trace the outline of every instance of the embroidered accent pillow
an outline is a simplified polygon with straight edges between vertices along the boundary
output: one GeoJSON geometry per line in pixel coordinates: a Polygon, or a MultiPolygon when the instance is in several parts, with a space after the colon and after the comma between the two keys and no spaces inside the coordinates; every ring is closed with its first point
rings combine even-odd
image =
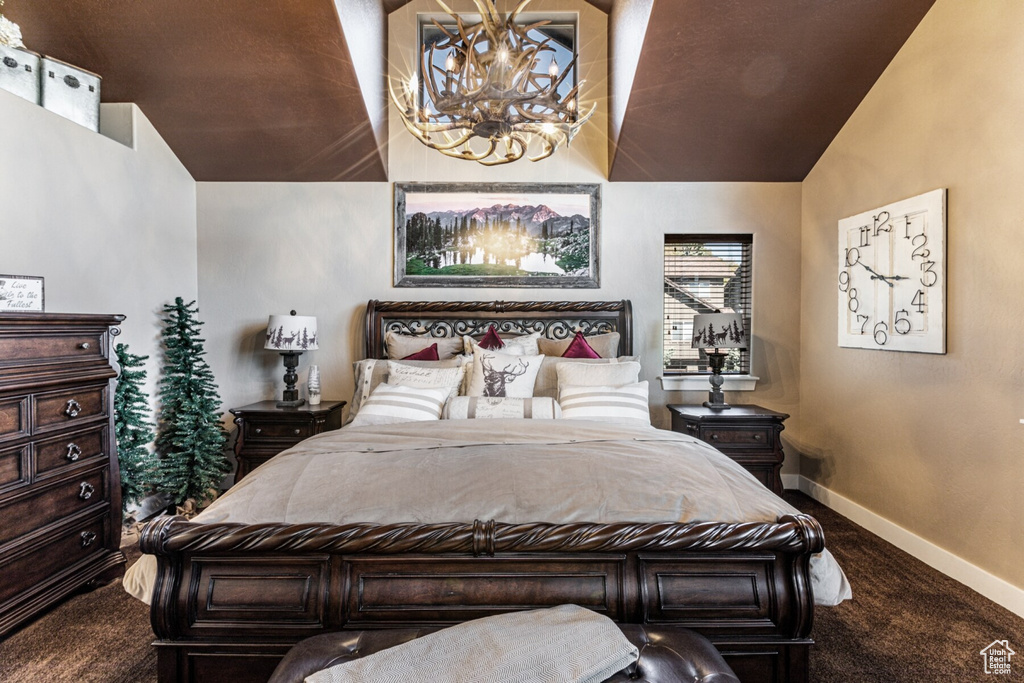
{"type": "Polygon", "coordinates": [[[449,392],[448,388],[440,387],[424,388],[385,384],[380,384],[362,404],[358,413],[349,425],[353,427],[391,424],[412,421],[431,421],[439,419],[449,392]]]}
{"type": "Polygon", "coordinates": [[[477,346],[474,348],[472,373],[467,394],[471,396],[508,397],[528,398],[533,396],[534,384],[544,356],[523,356],[506,354],[498,351],[488,351],[477,346]]]}
{"type": "Polygon", "coordinates": [[[613,364],[584,364],[577,362],[561,362],[556,365],[556,373],[558,378],[559,394],[564,386],[620,386],[639,382],[640,363],[632,361],[613,364]]]}
{"type": "MultiPolygon", "coordinates": [[[[355,378],[353,397],[348,413],[347,422],[351,421],[358,412],[361,405],[378,385],[386,382],[388,377],[388,360],[366,359],[353,363],[354,380],[355,378]]],[[[457,357],[441,361],[390,361],[414,367],[457,367],[461,365],[467,365],[473,361],[470,357],[457,356],[457,357]]]]}
{"type": "MultiPolygon", "coordinates": [[[[612,358],[619,355],[620,334],[616,332],[586,336],[585,339],[589,346],[602,358],[612,358]]],[[[539,343],[539,352],[549,356],[563,356],[571,343],[571,339],[558,340],[554,339],[540,338],[539,343]]]]}
{"type": "Polygon", "coordinates": [[[569,419],[595,420],[609,422],[650,425],[650,414],[648,406],[648,381],[644,381],[622,386],[561,386],[559,402],[562,408],[562,418],[569,419]]]}
{"type": "Polygon", "coordinates": [[[439,346],[437,352],[440,360],[449,359],[462,353],[463,341],[459,338],[432,337],[427,335],[404,335],[389,331],[385,334],[385,338],[388,360],[400,360],[417,353],[435,343],[439,346]]]}
{"type": "Polygon", "coordinates": [[[448,401],[443,412],[443,419],[498,419],[511,418],[534,419],[558,419],[561,415],[559,404],[552,398],[535,398],[481,397],[459,396],[448,401]]]}
{"type": "Polygon", "coordinates": [[[403,357],[401,360],[438,361],[439,359],[437,343],[434,343],[429,346],[419,351],[408,356],[403,357]]]}
{"type": "Polygon", "coordinates": [[[584,358],[595,359],[601,357],[587,342],[582,332],[577,331],[572,340],[562,355],[563,358],[584,358]]]}
{"type": "Polygon", "coordinates": [[[458,396],[461,388],[468,365],[462,365],[455,367],[419,367],[407,365],[401,362],[388,361],[388,373],[387,384],[422,388],[429,387],[442,387],[448,390],[450,397],[458,396]]]}

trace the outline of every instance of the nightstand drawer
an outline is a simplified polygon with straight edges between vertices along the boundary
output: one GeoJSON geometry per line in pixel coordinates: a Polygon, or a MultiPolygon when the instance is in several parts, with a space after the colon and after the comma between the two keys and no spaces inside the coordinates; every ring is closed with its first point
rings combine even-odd
{"type": "Polygon", "coordinates": [[[773,437],[774,429],[767,427],[706,427],[702,429],[700,438],[713,445],[728,448],[774,448],[773,437]]]}
{"type": "Polygon", "coordinates": [[[261,421],[257,423],[245,422],[245,438],[250,441],[269,440],[288,440],[293,441],[306,438],[314,434],[314,427],[312,423],[278,422],[261,421]]]}

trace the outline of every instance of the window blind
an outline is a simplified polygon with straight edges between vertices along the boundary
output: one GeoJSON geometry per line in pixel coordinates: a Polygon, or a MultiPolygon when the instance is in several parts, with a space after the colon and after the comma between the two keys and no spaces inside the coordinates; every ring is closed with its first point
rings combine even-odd
{"type": "MultiPolygon", "coordinates": [[[[664,252],[664,311],[663,366],[666,374],[709,374],[706,354],[700,350],[691,348],[694,316],[701,313],[734,312],[742,314],[746,330],[751,331],[752,267],[752,234],[716,235],[678,235],[665,235],[664,252]]],[[[750,374],[750,349],[731,349],[722,374],[750,374]]]]}

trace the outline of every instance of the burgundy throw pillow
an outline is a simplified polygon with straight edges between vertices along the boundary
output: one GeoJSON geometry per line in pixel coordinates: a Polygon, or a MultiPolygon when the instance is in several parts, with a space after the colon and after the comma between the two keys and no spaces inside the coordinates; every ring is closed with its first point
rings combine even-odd
{"type": "Polygon", "coordinates": [[[505,344],[498,334],[495,325],[492,324],[478,344],[479,347],[488,350],[495,350],[503,348],[505,344]]]}
{"type": "Polygon", "coordinates": [[[429,346],[413,354],[406,356],[400,360],[432,361],[439,361],[438,347],[438,343],[434,343],[429,346]]]}
{"type": "Polygon", "coordinates": [[[577,331],[573,339],[562,355],[563,358],[573,358],[598,359],[602,357],[589,345],[582,332],[577,331]]]}

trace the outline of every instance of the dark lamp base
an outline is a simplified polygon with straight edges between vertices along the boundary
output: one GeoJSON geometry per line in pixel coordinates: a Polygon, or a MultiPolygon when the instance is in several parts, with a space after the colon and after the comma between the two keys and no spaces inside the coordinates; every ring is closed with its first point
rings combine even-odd
{"type": "Polygon", "coordinates": [[[276,407],[281,408],[299,407],[306,403],[305,399],[298,399],[296,400],[284,401],[279,401],[276,403],[276,407]]]}
{"type": "MultiPolygon", "coordinates": [[[[713,410],[722,410],[729,409],[732,407],[728,404],[724,403],[713,403],[711,400],[703,402],[703,406],[713,410]]],[[[709,396],[713,394],[713,392],[709,392],[709,396]]]]}
{"type": "Polygon", "coordinates": [[[727,354],[719,352],[716,350],[707,352],[709,363],[712,373],[709,379],[712,388],[709,392],[709,400],[703,403],[703,406],[713,410],[723,410],[731,408],[724,400],[724,395],[721,388],[725,380],[721,374],[727,354]]]}
{"type": "Polygon", "coordinates": [[[298,407],[305,404],[305,400],[299,398],[299,393],[295,386],[298,379],[296,368],[298,364],[298,358],[301,353],[300,351],[289,351],[281,353],[286,371],[284,377],[286,387],[283,393],[282,400],[278,401],[276,405],[280,408],[293,407],[298,407]]]}

